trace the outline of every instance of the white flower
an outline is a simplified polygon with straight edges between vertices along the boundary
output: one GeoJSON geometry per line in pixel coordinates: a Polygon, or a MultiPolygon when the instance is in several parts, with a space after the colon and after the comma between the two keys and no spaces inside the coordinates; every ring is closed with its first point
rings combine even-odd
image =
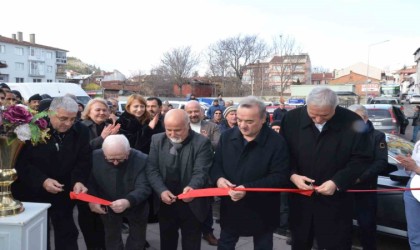
{"type": "Polygon", "coordinates": [[[29,124],[25,124],[17,126],[15,130],[14,131],[16,134],[19,140],[23,141],[30,140],[31,138],[31,133],[29,124]]]}

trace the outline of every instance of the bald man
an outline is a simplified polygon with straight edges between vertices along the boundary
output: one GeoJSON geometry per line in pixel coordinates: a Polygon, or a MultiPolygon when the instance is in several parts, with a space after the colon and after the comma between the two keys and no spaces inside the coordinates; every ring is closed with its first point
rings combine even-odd
{"type": "Polygon", "coordinates": [[[212,163],[213,151],[209,139],[191,130],[188,114],[184,110],[178,109],[172,109],[166,114],[164,119],[165,127],[165,133],[156,134],[152,136],[151,147],[146,170],[148,179],[155,194],[155,209],[158,213],[160,232],[160,242],[162,250],[177,249],[178,241],[178,230],[181,229],[182,241],[182,249],[187,250],[200,249],[201,243],[201,233],[200,226],[207,216],[210,206],[210,199],[207,198],[178,200],[176,196],[181,193],[185,193],[193,189],[208,188],[208,173],[212,163]]]}
{"type": "Polygon", "coordinates": [[[109,208],[93,203],[89,203],[90,211],[100,214],[104,225],[106,249],[144,249],[146,236],[147,218],[149,210],[149,206],[147,200],[152,190],[147,182],[145,170],[147,161],[147,155],[135,149],[131,149],[127,138],[123,135],[109,135],[103,142],[102,149],[98,149],[93,152],[93,166],[88,185],[90,194],[112,201],[112,203],[109,208]],[[129,221],[129,235],[124,248],[121,234],[121,229],[124,217],[129,221]]]}

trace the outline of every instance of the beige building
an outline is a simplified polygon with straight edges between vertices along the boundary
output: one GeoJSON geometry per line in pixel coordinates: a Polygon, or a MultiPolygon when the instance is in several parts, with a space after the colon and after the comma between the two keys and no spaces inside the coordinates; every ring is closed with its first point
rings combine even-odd
{"type": "Polygon", "coordinates": [[[311,84],[311,62],[308,54],[298,54],[300,55],[275,56],[268,62],[259,62],[247,65],[244,70],[242,81],[242,84],[250,84],[252,88],[252,94],[258,95],[254,93],[271,94],[278,94],[282,91],[285,96],[290,95],[290,84],[311,84]]]}

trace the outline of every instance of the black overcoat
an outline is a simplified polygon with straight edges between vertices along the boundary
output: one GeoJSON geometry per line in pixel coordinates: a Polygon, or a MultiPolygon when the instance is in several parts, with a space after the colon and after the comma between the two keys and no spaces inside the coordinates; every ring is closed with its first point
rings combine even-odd
{"type": "Polygon", "coordinates": [[[15,168],[17,170],[18,180],[12,184],[13,195],[18,199],[23,201],[42,202],[52,203],[53,206],[68,206],[70,203],[69,192],[73,191],[73,187],[76,182],[80,182],[86,185],[88,180],[92,165],[92,151],[89,142],[90,140],[88,128],[79,122],[77,122],[67,131],[63,140],[59,141],[53,136],[48,139],[46,144],[40,144],[33,146],[30,142],[26,142],[17,160],[15,168]],[[48,178],[52,178],[64,185],[64,191],[57,194],[53,194],[46,191],[43,187],[43,183],[48,178]]]}
{"type": "Polygon", "coordinates": [[[331,179],[337,186],[339,191],[330,196],[319,195],[315,194],[309,197],[293,193],[290,198],[290,227],[292,231],[294,241],[306,241],[312,227],[320,247],[326,248],[348,243],[349,235],[351,240],[352,214],[352,197],[344,191],[350,187],[369,165],[372,160],[372,145],[367,134],[357,129],[363,121],[356,113],[338,106],[333,117],[327,121],[320,134],[307,112],[307,107],[305,106],[288,112],[282,121],[281,131],[287,142],[290,152],[290,163],[293,174],[303,175],[315,180],[314,186],[319,185],[331,179]]]}
{"type": "MultiPolygon", "coordinates": [[[[289,176],[290,172],[289,163],[289,156],[287,146],[282,136],[272,130],[268,126],[264,125],[256,139],[245,144],[244,138],[237,126],[223,133],[216,150],[214,163],[210,173],[213,183],[216,183],[221,176],[237,186],[242,185],[248,188],[275,188],[284,187],[289,184],[289,176]]],[[[222,197],[221,204],[221,225],[222,229],[244,236],[253,235],[273,229],[278,226],[280,209],[280,198],[278,193],[265,193],[247,192],[244,198],[235,202],[228,197],[222,197]]]]}

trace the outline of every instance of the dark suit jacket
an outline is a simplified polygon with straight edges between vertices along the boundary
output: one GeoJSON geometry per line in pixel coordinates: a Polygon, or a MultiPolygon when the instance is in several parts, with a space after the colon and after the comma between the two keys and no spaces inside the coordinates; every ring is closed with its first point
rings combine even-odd
{"type": "MultiPolygon", "coordinates": [[[[286,187],[289,183],[290,168],[289,165],[289,156],[287,146],[282,136],[272,130],[268,126],[264,125],[256,139],[245,144],[244,139],[238,127],[231,128],[222,134],[219,144],[216,150],[214,163],[210,173],[213,184],[221,177],[225,178],[235,185],[243,185],[249,188],[273,188],[286,187]]],[[[221,225],[223,229],[244,236],[253,235],[270,230],[274,230],[278,226],[280,210],[280,198],[279,193],[247,192],[244,198],[239,201],[233,202],[229,196],[222,197],[221,206],[221,225]]]]}
{"type": "Polygon", "coordinates": [[[202,120],[201,123],[201,130],[205,130],[212,145],[213,149],[215,149],[216,148],[220,138],[221,132],[220,134],[220,129],[218,125],[212,122],[202,120]]]}
{"type": "MultiPolygon", "coordinates": [[[[213,152],[210,141],[203,136],[190,130],[188,142],[184,144],[179,154],[180,160],[181,184],[182,188],[189,186],[195,189],[208,187],[208,173],[212,163],[213,152]]],[[[161,200],[160,196],[162,192],[168,190],[165,184],[167,168],[174,162],[170,159],[174,158],[169,152],[172,145],[164,132],[152,136],[152,141],[146,171],[148,180],[152,187],[156,195],[155,200],[155,210],[158,211],[161,200]]],[[[190,208],[199,221],[203,221],[206,217],[211,204],[208,198],[197,198],[188,203],[190,208]]]]}
{"type": "Polygon", "coordinates": [[[89,190],[88,193],[111,201],[114,201],[118,199],[127,199],[130,203],[130,209],[145,202],[148,198],[151,192],[151,189],[147,180],[145,170],[148,156],[135,149],[131,149],[128,159],[124,162],[117,166],[110,163],[105,160],[102,149],[98,149],[93,152],[93,164],[92,173],[88,185],[89,190]]]}

